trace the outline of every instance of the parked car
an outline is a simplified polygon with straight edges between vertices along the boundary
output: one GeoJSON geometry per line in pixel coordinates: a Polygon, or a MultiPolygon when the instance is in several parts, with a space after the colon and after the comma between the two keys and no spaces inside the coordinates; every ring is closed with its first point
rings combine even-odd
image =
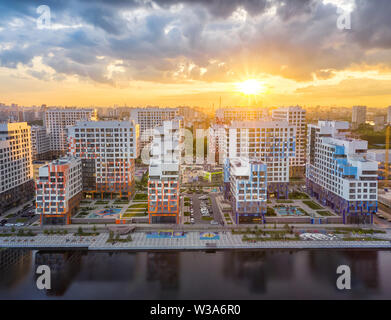
{"type": "Polygon", "coordinates": [[[2,219],[0,222],[0,226],[4,226],[7,222],[7,220],[6,219],[2,219]]]}
{"type": "Polygon", "coordinates": [[[209,223],[212,225],[217,225],[220,224],[216,221],[213,220],[209,223]]]}

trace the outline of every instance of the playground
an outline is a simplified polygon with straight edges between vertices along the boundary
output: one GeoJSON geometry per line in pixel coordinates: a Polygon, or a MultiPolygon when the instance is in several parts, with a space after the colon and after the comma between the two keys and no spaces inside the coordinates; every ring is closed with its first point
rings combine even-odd
{"type": "Polygon", "coordinates": [[[305,215],[304,211],[303,213],[299,207],[291,206],[279,206],[281,207],[276,207],[274,208],[277,213],[282,216],[303,216],[305,215]]]}

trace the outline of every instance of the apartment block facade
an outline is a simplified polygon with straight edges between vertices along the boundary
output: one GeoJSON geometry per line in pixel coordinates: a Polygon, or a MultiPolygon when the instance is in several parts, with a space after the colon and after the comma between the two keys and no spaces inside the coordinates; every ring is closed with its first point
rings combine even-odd
{"type": "Polygon", "coordinates": [[[155,127],[162,125],[164,121],[172,120],[179,116],[179,110],[176,108],[165,108],[149,107],[144,108],[135,108],[131,109],[130,114],[130,119],[135,120],[140,127],[140,146],[141,148],[145,146],[152,141],[153,137],[153,131],[155,127]]]}
{"type": "Polygon", "coordinates": [[[77,121],[84,120],[90,121],[91,120],[96,120],[96,110],[92,109],[82,109],[60,108],[56,109],[47,109],[45,113],[45,126],[48,134],[50,138],[50,148],[53,154],[57,156],[65,155],[68,149],[67,136],[67,127],[70,126],[75,125],[77,121]]]}
{"type": "Polygon", "coordinates": [[[170,121],[164,121],[162,125],[154,129],[154,135],[151,150],[151,155],[149,169],[148,192],[148,205],[149,223],[166,223],[179,224],[180,200],[180,177],[181,145],[183,134],[183,120],[179,119],[175,119],[170,121]]]}
{"type": "Polygon", "coordinates": [[[135,160],[138,156],[139,132],[139,125],[132,121],[80,121],[75,125],[68,128],[69,154],[82,159],[83,190],[86,196],[93,198],[116,197],[130,199],[134,193],[135,182],[134,178],[135,166],[135,160]]]}
{"type": "Polygon", "coordinates": [[[31,150],[31,137],[30,126],[25,122],[18,122],[14,123],[0,123],[0,214],[17,205],[34,197],[34,183],[32,179],[33,173],[31,150]]]}
{"type": "Polygon", "coordinates": [[[237,224],[246,223],[264,223],[267,206],[267,167],[263,162],[255,160],[251,160],[244,158],[230,158],[232,159],[227,159],[224,168],[224,190],[225,198],[230,200],[232,206],[234,218],[237,224]]]}
{"type": "Polygon", "coordinates": [[[219,141],[219,152],[224,155],[219,158],[228,159],[239,158],[243,157],[252,160],[262,161],[267,167],[268,185],[268,197],[288,197],[289,172],[290,168],[290,159],[295,156],[296,134],[296,127],[290,124],[286,121],[261,121],[232,121],[231,125],[214,131],[215,138],[219,141]]]}
{"type": "Polygon", "coordinates": [[[32,157],[33,161],[36,160],[42,160],[49,159],[51,155],[50,144],[50,140],[49,136],[46,131],[46,128],[42,126],[32,126],[31,129],[31,137],[32,153],[32,157]]]}
{"type": "Polygon", "coordinates": [[[71,223],[71,217],[77,212],[82,195],[82,167],[81,160],[77,158],[67,156],[51,162],[39,168],[39,176],[36,182],[36,213],[40,215],[40,221],[42,225],[63,225],[71,223]]]}
{"type": "Polygon", "coordinates": [[[307,136],[306,123],[306,111],[299,106],[294,106],[292,107],[283,107],[276,109],[272,111],[272,119],[277,121],[280,120],[285,120],[290,124],[296,127],[296,132],[295,153],[294,157],[290,157],[290,177],[300,177],[304,176],[305,169],[306,141],[307,136]]]}
{"type": "Polygon", "coordinates": [[[324,205],[328,206],[343,217],[344,223],[373,223],[373,214],[377,212],[377,189],[378,185],[377,178],[378,162],[368,159],[367,154],[367,141],[348,138],[349,128],[349,123],[341,121],[319,121],[317,125],[308,125],[307,161],[306,176],[307,191],[324,205]]]}

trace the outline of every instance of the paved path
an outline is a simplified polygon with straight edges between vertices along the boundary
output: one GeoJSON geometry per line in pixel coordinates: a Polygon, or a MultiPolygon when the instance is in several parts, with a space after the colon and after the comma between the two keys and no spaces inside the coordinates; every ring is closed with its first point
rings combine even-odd
{"type": "Polygon", "coordinates": [[[391,239],[390,234],[375,236],[379,238],[384,238],[384,241],[344,241],[340,240],[326,241],[269,241],[250,243],[242,241],[242,235],[238,235],[229,233],[219,233],[220,240],[200,240],[200,232],[187,232],[185,238],[167,238],[151,239],[147,238],[145,232],[137,232],[132,234],[132,242],[120,242],[113,244],[106,242],[109,236],[106,232],[96,236],[83,237],[71,235],[38,235],[34,237],[0,237],[0,248],[20,248],[43,249],[68,249],[72,248],[94,250],[200,250],[211,249],[211,243],[214,249],[274,249],[278,248],[295,249],[320,248],[324,249],[345,248],[391,248],[391,239]]]}

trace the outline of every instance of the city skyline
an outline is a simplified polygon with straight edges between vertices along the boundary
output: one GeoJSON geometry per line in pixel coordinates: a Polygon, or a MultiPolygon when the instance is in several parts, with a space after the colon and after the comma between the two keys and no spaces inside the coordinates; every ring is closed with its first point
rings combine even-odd
{"type": "Polygon", "coordinates": [[[44,11],[37,11],[37,2],[25,0],[14,4],[0,2],[2,21],[0,25],[0,93],[3,103],[25,105],[76,105],[81,107],[109,105],[160,106],[197,105],[203,107],[234,105],[248,106],[293,105],[315,106],[324,105],[352,106],[357,104],[380,108],[390,106],[391,96],[390,90],[391,76],[388,55],[390,48],[387,32],[389,25],[387,13],[391,4],[387,1],[322,0],[288,1],[283,0],[237,1],[100,1],[99,8],[92,3],[73,1],[59,4],[55,1],[46,1],[50,16],[50,23],[41,18],[44,11]],[[342,18],[348,14],[349,24],[342,18]]]}

